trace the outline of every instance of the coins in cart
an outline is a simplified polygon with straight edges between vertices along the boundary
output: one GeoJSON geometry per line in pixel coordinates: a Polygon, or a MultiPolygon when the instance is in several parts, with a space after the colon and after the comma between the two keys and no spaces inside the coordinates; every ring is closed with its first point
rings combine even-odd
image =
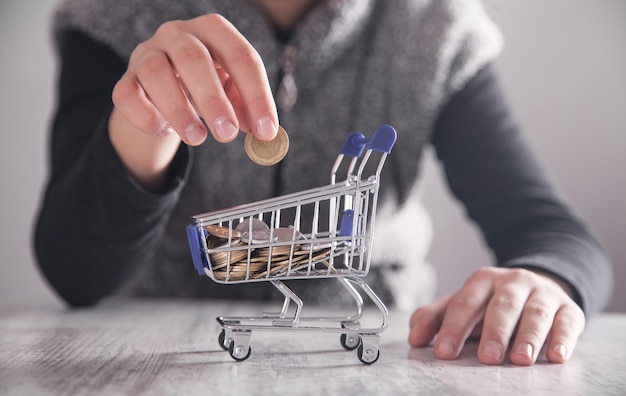
{"type": "Polygon", "coordinates": [[[265,166],[273,165],[281,161],[287,153],[289,149],[289,138],[286,132],[282,126],[279,126],[276,137],[269,142],[258,140],[250,130],[246,135],[244,145],[245,150],[249,158],[254,162],[260,165],[265,166]]]}
{"type": "Polygon", "coordinates": [[[346,246],[342,243],[316,243],[308,242],[303,234],[292,226],[271,229],[263,222],[255,218],[248,218],[240,223],[233,229],[218,225],[205,226],[207,245],[210,251],[211,267],[215,279],[238,281],[250,279],[259,279],[287,274],[306,274],[306,271],[328,271],[332,266],[327,260],[334,256],[338,256],[346,253],[346,246]]]}
{"type": "MultiPolygon", "coordinates": [[[[228,264],[232,264],[238,262],[243,259],[247,257],[249,253],[247,249],[243,249],[241,250],[229,250],[214,252],[210,254],[213,264],[213,269],[215,269],[227,266],[228,264]]],[[[234,244],[233,243],[232,247],[245,246],[245,244],[241,242],[238,242],[234,244]]]]}
{"type": "Polygon", "coordinates": [[[292,244],[289,242],[295,242],[302,239],[303,237],[302,233],[291,226],[290,227],[280,228],[276,228],[272,230],[267,230],[268,238],[269,238],[270,233],[277,245],[258,249],[258,256],[268,256],[277,257],[283,255],[288,255],[295,250],[299,249],[298,244],[292,244]],[[284,245],[281,243],[289,243],[284,245]]]}

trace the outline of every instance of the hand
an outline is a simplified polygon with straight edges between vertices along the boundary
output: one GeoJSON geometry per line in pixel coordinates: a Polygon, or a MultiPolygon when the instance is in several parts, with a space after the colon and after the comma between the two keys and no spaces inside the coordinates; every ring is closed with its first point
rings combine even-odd
{"type": "Polygon", "coordinates": [[[112,96],[114,107],[109,119],[109,134],[111,142],[128,172],[139,185],[150,191],[159,191],[166,177],[169,166],[177,151],[181,140],[190,145],[200,145],[208,136],[200,117],[205,120],[215,140],[226,143],[235,139],[239,130],[252,131],[259,140],[268,141],[275,137],[278,129],[278,116],[264,66],[259,55],[249,42],[221,15],[209,14],[186,21],[172,21],[164,23],[151,38],[138,45],[131,54],[127,70],[114,88],[112,96]]]}
{"type": "Polygon", "coordinates": [[[172,21],[164,23],[150,39],[138,45],[131,54],[127,71],[120,80],[113,91],[113,100],[115,107],[132,126],[145,133],[157,136],[176,133],[189,145],[200,145],[206,138],[206,131],[199,117],[203,117],[216,140],[220,142],[228,142],[235,138],[239,130],[251,130],[261,140],[271,140],[276,134],[278,126],[277,112],[263,63],[259,55],[249,42],[237,31],[233,25],[218,14],[209,14],[186,21],[172,21]]]}
{"type": "Polygon", "coordinates": [[[414,347],[427,346],[437,333],[434,351],[439,359],[456,359],[468,337],[480,336],[477,355],[480,362],[487,364],[502,364],[510,342],[512,343],[509,355],[511,362],[518,365],[533,365],[542,347],[546,342],[546,354],[549,362],[562,363],[569,358],[585,325],[585,315],[568,294],[568,285],[546,274],[523,269],[486,267],[476,271],[459,291],[416,310],[410,320],[409,344],[414,347]]]}

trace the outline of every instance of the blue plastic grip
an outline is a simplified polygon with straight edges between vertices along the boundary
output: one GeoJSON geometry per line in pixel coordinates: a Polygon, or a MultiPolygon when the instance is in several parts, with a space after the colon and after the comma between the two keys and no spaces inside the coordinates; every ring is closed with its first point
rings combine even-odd
{"type": "Polygon", "coordinates": [[[199,238],[201,237],[199,230],[195,225],[187,225],[186,230],[188,239],[193,262],[194,266],[196,269],[199,275],[204,275],[204,268],[203,261],[201,255],[201,251],[200,242],[199,238]]]}
{"type": "Polygon", "coordinates": [[[380,152],[390,153],[395,143],[397,138],[397,134],[395,130],[391,125],[383,124],[377,128],[369,142],[368,149],[375,151],[380,152]]]}
{"type": "Polygon", "coordinates": [[[358,158],[362,153],[365,146],[368,140],[362,133],[358,132],[352,132],[347,136],[341,149],[340,154],[358,158]]]}
{"type": "Polygon", "coordinates": [[[353,226],[354,212],[352,209],[348,209],[343,213],[340,225],[339,236],[353,236],[353,226]]]}
{"type": "Polygon", "coordinates": [[[340,154],[353,157],[360,157],[366,146],[370,150],[380,152],[390,153],[397,139],[397,134],[394,128],[386,123],[378,127],[371,138],[366,138],[361,132],[352,132],[347,136],[341,149],[340,154]]]}

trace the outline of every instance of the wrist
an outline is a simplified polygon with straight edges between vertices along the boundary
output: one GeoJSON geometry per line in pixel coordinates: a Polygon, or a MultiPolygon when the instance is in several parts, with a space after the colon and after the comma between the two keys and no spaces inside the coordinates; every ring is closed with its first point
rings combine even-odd
{"type": "Polygon", "coordinates": [[[128,173],[140,186],[148,191],[155,192],[161,189],[167,176],[169,167],[181,143],[180,136],[174,133],[164,136],[154,136],[146,134],[134,127],[114,108],[109,118],[108,130],[111,143],[128,173]]]}

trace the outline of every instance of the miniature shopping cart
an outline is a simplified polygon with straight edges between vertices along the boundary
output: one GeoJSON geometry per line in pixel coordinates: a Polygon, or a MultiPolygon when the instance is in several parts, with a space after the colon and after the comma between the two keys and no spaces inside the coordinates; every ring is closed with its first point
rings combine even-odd
{"type": "Polygon", "coordinates": [[[331,171],[330,184],[325,186],[192,217],[187,233],[194,265],[200,275],[206,275],[217,283],[228,284],[265,281],[271,283],[284,297],[282,308],[278,313],[265,313],[258,317],[218,317],[217,321],[222,328],[218,341],[220,346],[238,361],[246,360],[251,354],[250,340],[252,331],[265,330],[319,331],[340,334],[340,344],[347,350],[358,349],[357,356],[365,364],[375,363],[379,356],[380,333],[388,327],[388,312],[383,302],[362,279],[369,271],[380,175],[386,158],[396,140],[396,132],[390,125],[381,125],[369,139],[357,131],[348,135],[331,171]],[[283,281],[313,278],[336,278],[353,298],[356,306],[354,313],[340,317],[308,317],[302,315],[303,301],[283,281]],[[367,296],[379,310],[382,317],[380,327],[362,329],[359,321],[362,317],[364,303],[363,296],[367,296]],[[337,173],[341,170],[346,172],[345,180],[337,181],[337,173]],[[364,177],[366,169],[374,174],[364,177]],[[377,164],[371,157],[379,158],[377,164]],[[289,309],[293,301],[295,308],[289,309]]]}

